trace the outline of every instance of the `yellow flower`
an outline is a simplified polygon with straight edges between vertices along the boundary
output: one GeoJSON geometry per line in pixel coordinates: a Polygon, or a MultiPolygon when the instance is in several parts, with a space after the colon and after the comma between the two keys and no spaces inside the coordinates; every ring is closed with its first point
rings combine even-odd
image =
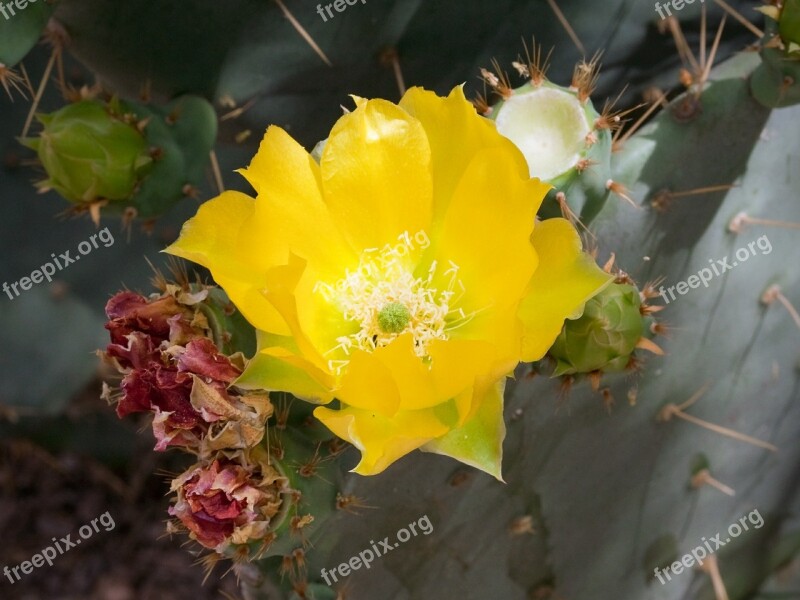
{"type": "Polygon", "coordinates": [[[337,120],[324,147],[319,164],[281,128],[271,126],[250,166],[241,172],[257,192],[256,199],[231,190],[204,204],[167,251],[206,266],[259,334],[259,350],[236,385],[287,392],[320,405],[339,399],[338,408],[318,407],[314,414],[337,435],[354,444],[363,453],[355,472],[374,475],[414,449],[446,454],[499,477],[504,427],[502,414],[504,381],[519,361],[540,360],[559,333],[565,319],[579,316],[586,302],[610,280],[582,250],[576,230],[562,218],[534,224],[536,210],[550,187],[528,176],[529,169],[521,152],[473,109],[457,86],[446,99],[416,87],[408,91],[399,104],[355,98],[357,109],[337,120]]]}

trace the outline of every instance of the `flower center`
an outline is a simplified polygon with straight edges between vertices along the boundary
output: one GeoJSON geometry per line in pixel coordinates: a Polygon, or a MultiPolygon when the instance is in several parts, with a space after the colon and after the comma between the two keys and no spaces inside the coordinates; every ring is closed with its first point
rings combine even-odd
{"type": "Polygon", "coordinates": [[[383,332],[391,334],[397,334],[402,332],[409,323],[411,315],[407,307],[403,304],[399,302],[390,302],[383,307],[378,314],[377,318],[379,326],[383,332]]]}
{"type": "Polygon", "coordinates": [[[400,335],[410,333],[414,341],[414,352],[425,361],[429,360],[427,346],[435,339],[448,339],[447,330],[460,325],[467,318],[460,309],[454,309],[465,288],[458,277],[458,266],[451,263],[447,271],[434,282],[437,266],[435,260],[425,276],[415,276],[414,271],[417,261],[406,252],[367,250],[363,255],[359,266],[354,272],[348,271],[336,284],[320,283],[314,288],[326,300],[340,309],[345,320],[355,323],[358,329],[354,333],[336,338],[337,345],[326,352],[331,370],[339,373],[349,362],[349,355],[354,348],[370,352],[387,345],[400,335]]]}

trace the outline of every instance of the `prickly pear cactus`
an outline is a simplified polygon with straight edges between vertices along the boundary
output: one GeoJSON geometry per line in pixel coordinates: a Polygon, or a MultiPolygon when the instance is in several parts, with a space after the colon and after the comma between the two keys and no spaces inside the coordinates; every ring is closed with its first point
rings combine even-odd
{"type": "Polygon", "coordinates": [[[353,597],[560,598],[721,598],[713,592],[721,580],[730,598],[750,598],[770,579],[770,589],[790,593],[792,583],[773,576],[799,551],[796,543],[798,498],[793,476],[800,457],[796,439],[800,416],[796,409],[798,340],[791,314],[773,296],[762,296],[775,283],[792,298],[800,277],[786,256],[793,248],[793,232],[739,220],[729,227],[738,213],[796,223],[800,216],[790,199],[797,182],[784,172],[785,156],[800,157],[795,109],[771,113],[750,98],[748,77],[759,62],[755,55],[742,55],[717,69],[698,101],[702,108],[688,121],[674,117],[683,97],[630,140],[613,159],[614,177],[629,187],[640,206],[608,203],[591,228],[600,242],[600,255],[617,252],[617,264],[636,277],[662,278],[666,289],[691,281],[659,314],[672,330],[663,345],[667,356],[650,358],[641,373],[609,379],[612,410],[608,415],[588,384],[576,385],[560,403],[554,399],[557,383],[544,376],[529,379],[522,367],[508,394],[505,485],[432,456],[414,455],[392,468],[387,479],[348,477],[342,490],[377,508],[363,515],[341,513],[326,532],[330,550],[307,557],[309,580],[357,555],[377,537],[389,536],[425,514],[431,519],[433,535],[411,541],[412,547],[391,551],[335,588],[353,597]],[[657,574],[721,532],[716,559],[718,575],[690,568],[661,583],[657,574]],[[667,189],[676,192],[721,183],[737,184],[729,190],[673,200],[666,210],[649,205],[667,189]],[[706,288],[691,279],[712,260],[727,264],[706,288]],[[709,474],[735,493],[733,497],[708,484],[709,474]],[[728,161],[708,160],[725,147],[728,161]],[[748,530],[729,528],[744,517],[748,530]],[[763,193],[764,181],[771,181],[770,193],[763,193]]]}
{"type": "MultiPolygon", "coordinates": [[[[537,228],[569,223],[583,234],[584,264],[604,263],[606,284],[556,325],[553,342],[541,360],[516,367],[513,380],[491,387],[495,408],[505,402],[504,418],[487,424],[476,409],[447,441],[456,448],[489,430],[505,458],[497,478],[433,453],[413,452],[372,477],[355,474],[363,441],[345,421],[353,448],[321,424],[307,394],[289,395],[279,386],[305,367],[307,346],[289,289],[299,285],[297,239],[280,229],[297,215],[268,223],[276,252],[289,260],[250,290],[254,305],[269,297],[289,331],[278,335],[258,330],[215,284],[189,283],[187,276],[156,277],[156,294],[118,293],[105,306],[110,342],[101,356],[121,377],[103,392],[121,418],[147,418],[156,452],[171,449],[191,455],[192,465],[172,478],[169,531],[189,538],[207,566],[232,565],[247,600],[422,598],[741,600],[796,596],[800,550],[798,343],[796,240],[800,130],[797,104],[797,2],[790,0],[764,8],[768,21],[757,52],[739,54],[709,73],[704,61],[681,79],[687,89],[642,129],[615,139],[624,113],[595,109],[598,58],[579,62],[569,87],[547,81],[541,50],[511,64],[528,82],[514,89],[499,62],[481,75],[499,101],[477,101],[483,125],[514,142],[530,171],[553,187],[535,218],[537,228]],[[276,373],[267,387],[247,369],[265,348],[276,373]]],[[[466,70],[488,61],[478,46],[493,45],[486,28],[498,22],[557,22],[551,3],[504,1],[499,5],[467,6],[456,17],[437,3],[357,3],[343,19],[308,26],[316,45],[283,21],[284,3],[199,4],[196,14],[135,1],[122,8],[105,0],[63,0],[53,18],[72,36],[64,44],[105,79],[130,94],[152,84],[157,94],[199,93],[229,108],[241,127],[303,120],[309,148],[340,103],[339,89],[403,87],[402,68],[439,46],[443,19],[475,28],[482,36],[467,41],[471,54],[434,75],[452,87],[466,70]],[[118,45],[108,44],[118,14],[141,14],[180,30],[168,43],[121,31],[118,45]],[[198,37],[190,68],[165,47],[185,42],[187,28],[198,37]],[[378,35],[359,38],[346,57],[337,42],[345,32],[367,31],[386,21],[378,35]],[[378,58],[387,77],[379,79],[360,55],[378,58]],[[275,48],[302,46],[287,62],[275,48]],[[213,30],[236,31],[224,43],[213,30]]],[[[146,104],[108,98],[83,99],[40,118],[42,131],[29,140],[49,177],[40,187],[55,189],[79,210],[153,219],[200,186],[216,136],[217,116],[208,101],[192,96],[146,104]]],[[[659,25],[650,6],[618,0],[600,15],[577,5],[564,9],[581,27],[612,35],[610,61],[614,79],[659,26],[673,31],[683,59],[690,63],[676,20],[706,25],[706,9],[696,5],[659,25]]],[[[237,219],[260,210],[243,194],[228,190],[231,206],[202,239],[196,234],[183,255],[197,255],[204,242],[226,257],[238,247],[260,248],[237,219]]],[[[249,180],[257,191],[291,186],[287,173],[302,171],[315,186],[326,150],[321,142],[310,159],[282,136],[284,154],[254,168],[249,180]],[[281,159],[303,157],[285,170],[281,159]]],[[[416,318],[401,300],[377,298],[374,325],[389,346],[416,318]]],[[[228,289],[268,258],[258,252],[226,262],[217,283],[228,289]]],[[[530,256],[505,257],[496,267],[512,278],[530,256]]],[[[325,357],[302,383],[315,391],[323,387],[325,357]]],[[[351,211],[367,237],[384,221],[351,211]]],[[[653,83],[659,58],[649,57],[637,84],[653,83]]],[[[379,365],[369,372],[375,403],[384,398],[379,365]]],[[[440,417],[457,423],[460,408],[449,395],[440,417]]],[[[554,56],[556,79],[575,58],[562,51],[554,56]]],[[[275,319],[247,306],[250,320],[275,319]]],[[[384,432],[386,423],[375,420],[366,435],[384,432]]],[[[225,138],[246,141],[252,131],[245,129],[225,138]]],[[[324,217],[309,210],[309,232],[324,217]]],[[[345,285],[364,284],[348,270],[345,285]]],[[[327,312],[314,326],[330,327],[327,312]]],[[[468,369],[466,353],[454,373],[468,369]]],[[[481,221],[469,222],[480,237],[481,221]]]]}
{"type": "Polygon", "coordinates": [[[780,107],[793,105],[800,101],[800,4],[795,0],[786,0],[777,6],[771,5],[759,8],[767,17],[766,21],[767,29],[761,44],[762,63],[756,70],[751,79],[753,96],[761,103],[769,107],[780,107]]]}
{"type": "Polygon", "coordinates": [[[608,109],[601,115],[595,109],[590,98],[597,84],[598,72],[598,59],[580,62],[575,68],[571,84],[567,89],[546,79],[547,59],[542,57],[542,48],[534,46],[527,63],[515,62],[514,66],[521,75],[529,79],[529,83],[517,89],[512,89],[505,73],[498,67],[498,74],[483,69],[483,78],[501,100],[491,106],[482,98],[476,102],[479,112],[493,119],[496,123],[498,131],[513,141],[522,151],[530,167],[530,174],[553,185],[548,204],[539,213],[543,216],[557,216],[563,208],[563,202],[587,224],[601,210],[613,186],[610,170],[612,131],[617,125],[614,115],[608,109]]]}
{"type": "Polygon", "coordinates": [[[187,96],[175,100],[162,107],[145,105],[112,98],[108,101],[84,100],[68,105],[51,114],[42,114],[37,117],[43,128],[37,136],[22,141],[36,152],[49,177],[37,184],[41,191],[53,189],[74,205],[75,212],[92,212],[97,221],[101,208],[129,219],[137,218],[150,219],[162,215],[181,199],[192,195],[203,180],[204,169],[216,138],[217,122],[213,108],[201,98],[187,96]]]}

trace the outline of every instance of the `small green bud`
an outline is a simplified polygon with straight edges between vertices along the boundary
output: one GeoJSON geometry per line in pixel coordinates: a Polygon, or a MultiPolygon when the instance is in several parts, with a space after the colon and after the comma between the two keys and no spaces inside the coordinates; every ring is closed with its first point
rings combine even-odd
{"type": "Polygon", "coordinates": [[[406,327],[410,320],[410,313],[408,309],[404,304],[397,302],[392,302],[383,306],[378,315],[378,323],[381,330],[385,333],[392,334],[401,333],[406,327]]]}
{"type": "Polygon", "coordinates": [[[38,138],[23,140],[29,147],[35,149],[49,177],[41,186],[54,189],[65,198],[74,203],[84,203],[104,199],[112,201],[130,199],[142,178],[152,165],[152,159],[149,154],[147,140],[135,126],[124,121],[113,111],[114,101],[108,106],[97,100],[86,100],[66,106],[51,114],[38,117],[44,128],[38,138]]]}
{"type": "Polygon", "coordinates": [[[612,284],[587,302],[582,316],[575,320],[567,320],[561,332],[550,350],[549,355],[557,360],[556,375],[579,373],[589,373],[596,370],[611,371],[619,371],[624,369],[644,332],[645,326],[644,318],[640,313],[641,300],[638,291],[634,286],[626,284],[612,284]]]}
{"type": "Polygon", "coordinates": [[[800,43],[800,0],[784,0],[779,19],[779,29],[780,35],[787,46],[789,53],[798,52],[800,43]]]}

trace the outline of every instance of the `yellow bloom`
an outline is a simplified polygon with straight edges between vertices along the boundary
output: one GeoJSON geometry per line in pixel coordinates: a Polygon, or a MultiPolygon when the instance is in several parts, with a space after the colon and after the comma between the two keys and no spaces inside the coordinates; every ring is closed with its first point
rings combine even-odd
{"type": "Polygon", "coordinates": [[[332,432],[354,444],[363,454],[355,472],[374,475],[415,448],[445,454],[499,476],[504,428],[502,415],[504,379],[520,360],[540,360],[558,335],[565,319],[581,315],[584,303],[610,280],[581,249],[579,237],[567,220],[553,219],[534,225],[535,214],[549,187],[528,175],[526,160],[511,142],[497,133],[493,123],[478,116],[458,86],[446,99],[419,88],[410,89],[398,105],[382,100],[356,99],[357,109],[337,120],[318,163],[280,127],[269,127],[256,157],[242,173],[256,190],[257,198],[229,191],[204,204],[167,251],[206,266],[259,333],[259,350],[237,384],[244,387],[287,391],[319,405],[338,399],[338,408],[318,407],[314,413],[332,432]]]}

